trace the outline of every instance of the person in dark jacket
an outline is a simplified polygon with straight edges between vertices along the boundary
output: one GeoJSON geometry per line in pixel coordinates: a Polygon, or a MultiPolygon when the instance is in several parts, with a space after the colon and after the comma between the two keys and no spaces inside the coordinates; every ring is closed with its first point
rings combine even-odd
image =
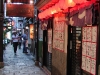
{"type": "Polygon", "coordinates": [[[28,32],[26,31],[25,30],[23,36],[22,34],[23,42],[23,53],[29,53],[27,52],[26,43],[28,39],[28,32]]]}

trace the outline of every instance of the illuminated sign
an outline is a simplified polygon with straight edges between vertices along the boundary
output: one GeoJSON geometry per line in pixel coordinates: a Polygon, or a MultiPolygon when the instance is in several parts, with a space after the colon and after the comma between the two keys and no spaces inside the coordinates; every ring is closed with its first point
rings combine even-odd
{"type": "Polygon", "coordinates": [[[34,37],[34,25],[32,24],[30,24],[30,38],[33,39],[34,37]]]}
{"type": "Polygon", "coordinates": [[[34,17],[34,6],[31,4],[7,4],[7,7],[6,16],[15,17],[34,17]]]}

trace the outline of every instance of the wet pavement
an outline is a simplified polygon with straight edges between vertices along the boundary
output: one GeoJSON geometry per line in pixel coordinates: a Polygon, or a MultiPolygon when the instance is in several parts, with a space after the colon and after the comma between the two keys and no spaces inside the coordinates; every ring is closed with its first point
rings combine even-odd
{"type": "Polygon", "coordinates": [[[27,54],[23,53],[22,54],[22,49],[18,49],[16,55],[14,53],[13,48],[11,44],[8,44],[6,48],[6,50],[4,50],[4,68],[1,68],[0,71],[0,75],[48,75],[46,74],[45,73],[40,67],[36,66],[35,67],[35,63],[33,59],[34,57],[30,54],[29,49],[27,54]]]}

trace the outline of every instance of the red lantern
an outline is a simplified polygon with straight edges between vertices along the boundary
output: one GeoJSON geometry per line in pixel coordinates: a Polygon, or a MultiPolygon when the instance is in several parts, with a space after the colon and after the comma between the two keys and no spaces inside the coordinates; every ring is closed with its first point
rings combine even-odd
{"type": "Polygon", "coordinates": [[[72,7],[76,5],[76,3],[72,0],[65,0],[65,4],[69,6],[67,7],[72,7]]]}
{"type": "MultiPolygon", "coordinates": [[[[59,2],[58,3],[61,10],[65,9],[65,0],[59,0],[59,2]]],[[[67,6],[66,5],[66,7],[67,7],[67,6]]]]}
{"type": "Polygon", "coordinates": [[[61,8],[60,8],[58,3],[55,4],[55,8],[58,14],[58,12],[61,12],[61,8]]]}
{"type": "Polygon", "coordinates": [[[97,1],[95,0],[90,0],[94,3],[97,1]]]}
{"type": "Polygon", "coordinates": [[[51,13],[52,14],[58,13],[57,12],[57,11],[54,5],[53,7],[52,5],[51,10],[52,8],[51,13]]]}
{"type": "Polygon", "coordinates": [[[49,17],[50,15],[51,9],[49,8],[48,7],[47,14],[49,17]]]}
{"type": "Polygon", "coordinates": [[[72,0],[77,4],[79,4],[87,1],[88,0],[72,0]]]}
{"type": "Polygon", "coordinates": [[[39,13],[38,16],[39,19],[43,18],[41,17],[41,13],[39,13]]]}
{"type": "Polygon", "coordinates": [[[45,18],[46,17],[45,12],[43,10],[42,15],[43,17],[41,18],[45,18]]]}
{"type": "Polygon", "coordinates": [[[76,3],[72,0],[59,0],[59,2],[58,3],[60,8],[63,9],[68,9],[66,8],[71,7],[75,6],[76,3]]]}

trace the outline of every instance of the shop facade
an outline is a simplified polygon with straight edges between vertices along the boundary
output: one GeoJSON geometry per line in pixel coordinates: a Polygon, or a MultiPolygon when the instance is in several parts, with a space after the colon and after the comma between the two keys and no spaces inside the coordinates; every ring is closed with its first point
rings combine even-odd
{"type": "Polygon", "coordinates": [[[40,23],[40,25],[44,27],[46,26],[46,29],[43,30],[43,42],[41,48],[42,46],[42,51],[43,59],[42,57],[43,62],[42,67],[45,66],[46,69],[48,69],[50,74],[53,75],[99,75],[99,65],[100,61],[99,56],[100,51],[99,50],[99,29],[100,25],[98,19],[99,21],[99,1],[92,0],[90,1],[83,1],[82,3],[82,0],[77,2],[77,0],[73,0],[72,5],[70,4],[68,4],[69,6],[62,4],[65,2],[58,0],[60,1],[55,0],[55,4],[54,5],[52,4],[51,6],[47,4],[47,7],[45,3],[41,8],[38,6],[40,11],[38,15],[40,23]],[[57,3],[61,3],[58,7],[58,4],[57,3]],[[49,68],[50,66],[51,70],[49,70],[48,66],[49,68]],[[62,8],[61,10],[58,8],[62,8]],[[55,9],[57,10],[54,10],[55,9]]]}

